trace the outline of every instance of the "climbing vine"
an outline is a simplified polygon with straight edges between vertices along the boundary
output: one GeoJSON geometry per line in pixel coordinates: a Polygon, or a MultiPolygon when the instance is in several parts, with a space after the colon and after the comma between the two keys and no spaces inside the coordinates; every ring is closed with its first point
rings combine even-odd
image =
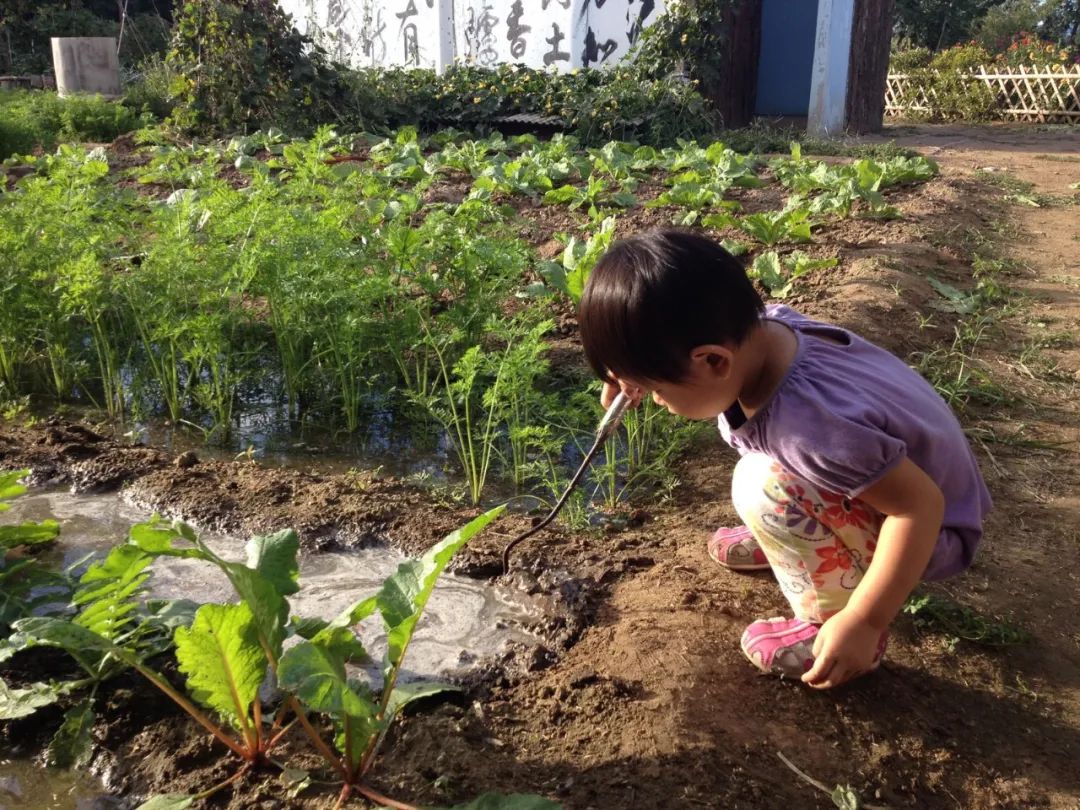
{"type": "Polygon", "coordinates": [[[635,63],[646,76],[658,78],[674,73],[682,72],[706,87],[714,86],[722,77],[726,49],[730,46],[724,33],[725,24],[740,0],[671,0],[664,11],[650,27],[643,32],[635,57],[635,63]]]}
{"type": "Polygon", "coordinates": [[[171,122],[184,128],[232,130],[288,121],[296,129],[335,119],[338,106],[347,93],[340,73],[310,39],[299,33],[275,0],[186,0],[177,15],[168,62],[176,75],[172,92],[178,103],[171,122]]]}

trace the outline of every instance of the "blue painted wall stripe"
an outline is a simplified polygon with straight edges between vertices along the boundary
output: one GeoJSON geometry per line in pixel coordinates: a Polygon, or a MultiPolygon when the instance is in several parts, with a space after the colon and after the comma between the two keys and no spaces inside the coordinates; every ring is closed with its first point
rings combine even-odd
{"type": "Polygon", "coordinates": [[[805,116],[809,107],[818,7],[818,0],[762,0],[762,36],[755,113],[759,115],[782,115],[805,116]]]}

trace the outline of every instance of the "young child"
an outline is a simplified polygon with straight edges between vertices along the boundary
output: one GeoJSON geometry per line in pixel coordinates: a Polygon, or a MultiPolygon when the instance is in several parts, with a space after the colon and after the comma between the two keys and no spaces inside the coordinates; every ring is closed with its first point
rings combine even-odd
{"type": "Polygon", "coordinates": [[[737,260],[705,236],[663,229],[619,241],[608,250],[590,276],[580,304],[580,334],[589,363],[605,383],[601,400],[606,408],[620,388],[637,400],[647,392],[670,412],[695,419],[717,419],[722,437],[741,454],[732,479],[732,501],[745,527],[718,530],[707,546],[711,558],[736,572],[771,568],[795,616],[753,621],[742,635],[742,651],[758,668],[827,689],[878,667],[890,624],[917,582],[955,575],[970,565],[992,502],[957,418],[930,385],[899,358],[842,328],[814,321],[783,305],[765,306],[737,260]]]}

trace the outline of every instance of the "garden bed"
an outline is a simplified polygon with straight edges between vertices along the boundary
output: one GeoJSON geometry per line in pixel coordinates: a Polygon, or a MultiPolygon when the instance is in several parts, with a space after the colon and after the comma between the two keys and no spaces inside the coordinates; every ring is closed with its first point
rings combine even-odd
{"type": "MultiPolygon", "coordinates": [[[[553,607],[544,643],[483,672],[462,696],[404,718],[393,732],[374,783],[385,793],[418,803],[449,804],[489,790],[539,792],[574,808],[690,806],[829,806],[828,802],[776,759],[778,749],[822,781],[849,783],[868,803],[925,807],[1064,806],[1079,738],[1057,693],[1041,700],[1022,694],[1020,685],[1064,677],[1069,665],[1055,641],[1001,652],[954,638],[917,614],[898,620],[883,671],[832,694],[818,694],[757,676],[738,651],[737,638],[746,622],[782,609],[778,591],[768,580],[716,570],[703,551],[708,529],[734,519],[725,495],[733,457],[714,436],[695,433],[664,461],[663,477],[597,510],[601,528],[559,524],[522,547],[506,584],[549,596],[553,607]]],[[[719,238],[740,239],[758,256],[775,249],[781,260],[801,249],[811,258],[839,260],[794,280],[783,303],[857,331],[914,363],[961,409],[967,427],[1005,432],[1009,394],[988,382],[1004,369],[972,358],[977,346],[956,342],[964,326],[1006,300],[1000,289],[1016,280],[1016,269],[989,266],[985,245],[1006,212],[995,191],[957,170],[917,185],[899,184],[880,201],[855,199],[855,214],[874,204],[893,206],[894,219],[818,214],[810,243],[762,246],[735,221],[709,228],[719,238]],[[984,269],[973,278],[973,255],[984,269]]],[[[371,469],[350,473],[320,467],[320,447],[332,452],[345,417],[326,416],[343,406],[325,379],[309,381],[330,426],[323,434],[309,426],[296,435],[314,450],[298,469],[256,461],[264,446],[234,425],[221,450],[183,455],[137,444],[104,426],[61,420],[25,427],[7,422],[0,433],[0,467],[30,466],[41,481],[120,491],[139,504],[238,535],[296,526],[304,553],[383,542],[415,555],[480,511],[416,480],[371,469]],[[230,458],[251,445],[257,458],[230,458]]],[[[489,188],[500,231],[521,239],[526,258],[498,294],[496,312],[512,314],[533,303],[555,321],[542,349],[555,387],[559,411],[585,407],[569,396],[587,384],[572,308],[542,261],[564,257],[563,233],[585,241],[611,212],[616,236],[686,218],[687,205],[644,207],[670,187],[671,169],[652,168],[634,189],[638,205],[598,211],[541,203],[543,188],[489,188]]],[[[99,751],[94,764],[112,788],[132,794],[193,790],[230,774],[208,736],[139,682],[125,676],[115,682],[94,735],[99,751]]],[[[1018,541],[1010,539],[1010,518],[1026,496],[1011,494],[999,464],[1009,464],[1009,450],[995,445],[993,458],[978,448],[998,505],[987,541],[999,547],[964,578],[963,595],[996,616],[1001,599],[980,603],[980,588],[1018,541]]],[[[327,806],[337,790],[317,783],[288,801],[274,768],[264,768],[218,796],[215,806],[327,806]]],[[[464,549],[454,562],[460,572],[493,579],[503,543],[530,524],[530,514],[510,514],[464,549]]],[[[474,190],[476,177],[461,170],[420,185],[425,207],[408,215],[418,227],[435,211],[461,204],[474,190]]],[[[151,201],[168,199],[196,158],[145,183],[123,173],[142,168],[127,144],[108,175],[151,201]]],[[[762,188],[726,188],[724,198],[741,204],[737,217],[780,210],[790,194],[761,163],[762,188]]],[[[225,197],[259,181],[239,153],[213,163],[230,190],[203,187],[225,197]]],[[[407,137],[373,173],[388,178],[412,168],[407,137]]],[[[289,739],[280,757],[318,771],[318,761],[299,737],[289,739]]],[[[243,308],[245,328],[264,335],[267,307],[243,308]]],[[[152,262],[159,231],[130,246],[145,255],[129,274],[152,262]]],[[[592,410],[577,415],[579,434],[595,420],[598,406],[589,394],[592,410]]],[[[7,739],[28,747],[26,725],[7,727],[7,739]]],[[[361,403],[356,434],[378,412],[361,403]]],[[[185,410],[184,416],[207,427],[206,411],[185,410]]],[[[273,161],[275,150],[258,147],[251,159],[273,161]]],[[[1030,613],[1020,622],[1037,632],[1038,618],[1030,613]]],[[[399,197],[406,183],[396,182],[386,198],[399,197]]],[[[498,486],[481,499],[500,497],[498,486]]]]}

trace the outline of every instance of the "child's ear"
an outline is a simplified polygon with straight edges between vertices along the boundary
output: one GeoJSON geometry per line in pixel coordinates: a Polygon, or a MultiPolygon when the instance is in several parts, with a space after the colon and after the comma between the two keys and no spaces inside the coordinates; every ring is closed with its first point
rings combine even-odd
{"type": "Polygon", "coordinates": [[[728,348],[718,345],[703,345],[695,348],[691,353],[692,362],[700,364],[709,370],[709,372],[722,378],[727,377],[730,372],[732,364],[732,353],[728,348]]]}

